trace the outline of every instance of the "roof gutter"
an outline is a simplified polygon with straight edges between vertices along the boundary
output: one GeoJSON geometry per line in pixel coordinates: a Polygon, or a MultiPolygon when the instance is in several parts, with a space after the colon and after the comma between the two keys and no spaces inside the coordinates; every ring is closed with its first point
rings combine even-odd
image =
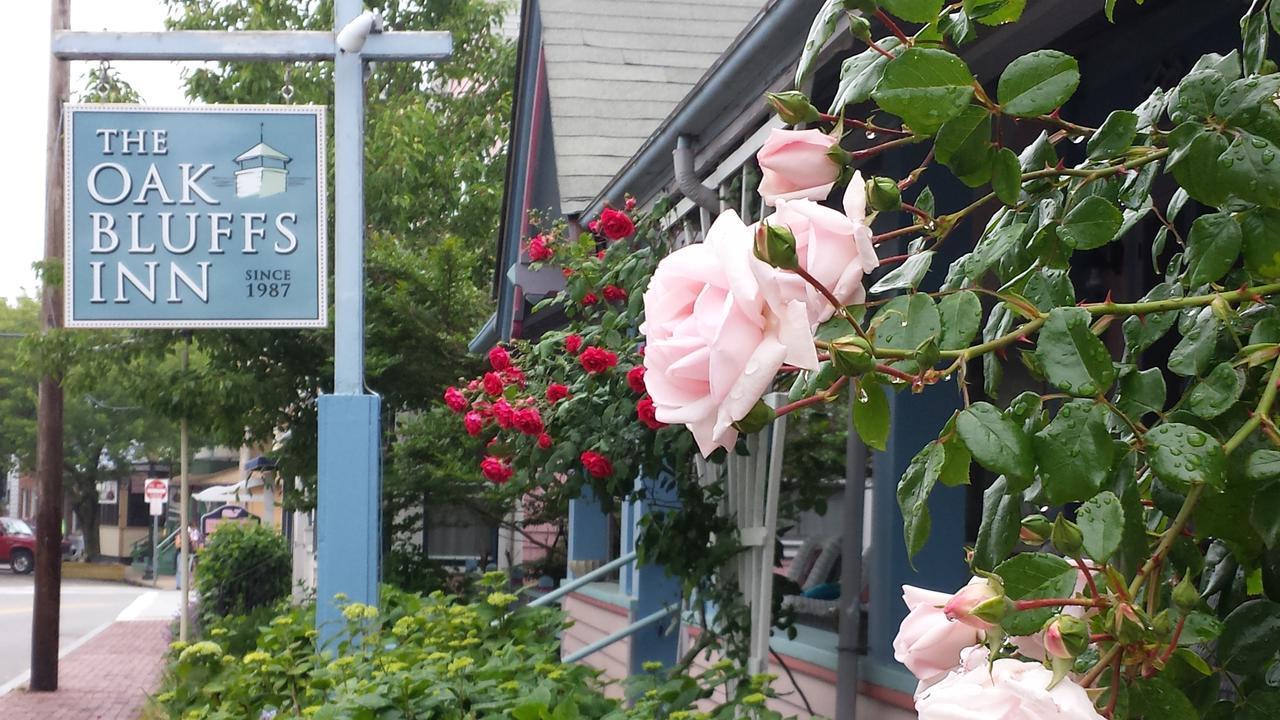
{"type": "Polygon", "coordinates": [[[787,66],[798,58],[802,43],[796,40],[805,36],[814,16],[821,5],[821,0],[771,0],[692,89],[638,151],[581,213],[581,217],[590,217],[599,213],[606,203],[620,204],[628,191],[642,198],[657,192],[673,174],[668,154],[677,146],[680,136],[713,137],[736,119],[741,111],[742,98],[762,96],[774,74],[762,71],[762,62],[770,62],[778,67],[787,66]]]}
{"type": "Polygon", "coordinates": [[[693,141],[688,135],[679,135],[673,154],[673,167],[676,184],[680,192],[697,205],[712,213],[718,213],[720,208],[719,198],[714,190],[702,184],[697,177],[695,169],[693,141]]]}

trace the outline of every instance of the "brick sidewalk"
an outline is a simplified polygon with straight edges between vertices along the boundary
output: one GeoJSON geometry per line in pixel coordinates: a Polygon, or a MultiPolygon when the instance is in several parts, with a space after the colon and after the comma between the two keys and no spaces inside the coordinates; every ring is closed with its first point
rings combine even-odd
{"type": "Polygon", "coordinates": [[[59,670],[59,690],[53,693],[32,693],[16,690],[0,697],[0,717],[4,720],[136,720],[150,693],[154,694],[159,684],[170,636],[169,623],[165,621],[127,621],[115,623],[61,660],[59,670]]]}

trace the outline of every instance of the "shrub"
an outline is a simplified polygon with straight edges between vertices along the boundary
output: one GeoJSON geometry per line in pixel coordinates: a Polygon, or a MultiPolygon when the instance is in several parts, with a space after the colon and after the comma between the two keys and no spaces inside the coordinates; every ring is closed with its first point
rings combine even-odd
{"type": "Polygon", "coordinates": [[[291,556],[286,540],[272,530],[258,525],[237,525],[219,527],[200,554],[195,579],[200,598],[200,615],[206,623],[213,618],[247,614],[256,609],[272,605],[289,594],[292,568],[291,556]]]}
{"type": "MultiPolygon", "coordinates": [[[[344,607],[345,624],[331,649],[320,650],[314,625],[314,605],[282,609],[281,615],[259,625],[256,645],[242,653],[229,652],[227,643],[236,632],[226,628],[240,619],[215,620],[204,640],[191,644],[173,643],[162,693],[154,697],[152,710],[159,716],[200,720],[298,716],[328,720],[355,718],[412,718],[455,720],[475,718],[647,720],[689,716],[694,702],[706,697],[730,679],[729,663],[718,664],[705,678],[669,677],[652,667],[637,681],[635,709],[606,696],[597,670],[582,664],[561,664],[559,634],[567,624],[558,609],[524,607],[511,611],[518,597],[503,591],[507,579],[495,572],[478,581],[479,600],[469,605],[439,591],[423,597],[385,587],[382,608],[350,603],[344,607]]],[[[769,692],[764,676],[740,681],[741,689],[732,702],[710,708],[709,718],[755,718],[762,720],[780,717],[760,705],[769,692]]]]}

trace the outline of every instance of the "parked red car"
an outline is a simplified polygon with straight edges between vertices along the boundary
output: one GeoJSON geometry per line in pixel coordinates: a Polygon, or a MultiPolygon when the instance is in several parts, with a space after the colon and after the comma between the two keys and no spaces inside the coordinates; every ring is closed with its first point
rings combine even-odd
{"type": "Polygon", "coordinates": [[[29,573],[33,570],[36,539],[33,530],[25,521],[16,518],[0,517],[0,562],[8,562],[14,573],[21,574],[29,573]]]}

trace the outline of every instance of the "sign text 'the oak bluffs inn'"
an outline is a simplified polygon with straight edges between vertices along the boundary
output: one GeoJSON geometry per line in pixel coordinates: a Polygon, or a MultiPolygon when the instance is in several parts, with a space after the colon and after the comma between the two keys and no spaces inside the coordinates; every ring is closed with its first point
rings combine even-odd
{"type": "Polygon", "coordinates": [[[157,108],[129,105],[73,105],[66,108],[66,324],[71,327],[322,327],[327,323],[325,109],[313,106],[194,106],[190,108],[157,108]]]}

